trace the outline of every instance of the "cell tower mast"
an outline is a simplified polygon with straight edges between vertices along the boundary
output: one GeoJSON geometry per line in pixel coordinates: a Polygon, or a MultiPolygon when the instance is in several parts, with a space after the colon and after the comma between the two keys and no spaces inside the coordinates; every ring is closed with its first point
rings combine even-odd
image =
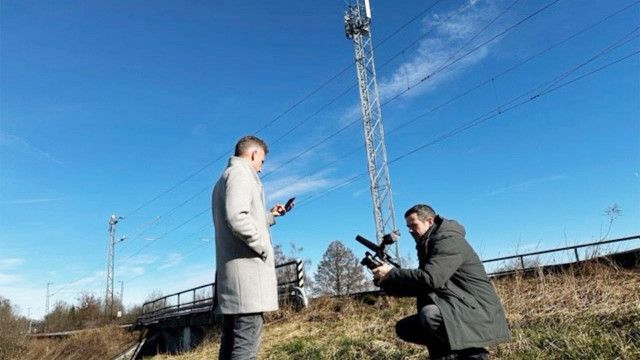
{"type": "MultiPolygon", "coordinates": [[[[383,237],[398,233],[395,218],[385,144],[379,96],[377,83],[371,34],[371,13],[369,0],[356,0],[355,4],[348,7],[345,13],[344,20],[346,36],[354,42],[355,60],[364,133],[369,180],[373,207],[374,219],[378,244],[382,243],[383,237]]],[[[395,256],[399,259],[397,242],[395,248],[395,256]]]]}
{"type": "Polygon", "coordinates": [[[122,216],[111,215],[109,219],[109,229],[107,262],[106,281],[106,291],[104,303],[105,313],[110,317],[112,317],[113,313],[114,266],[114,260],[115,244],[123,240],[125,239],[123,238],[117,241],[115,240],[116,226],[119,220],[123,219],[122,216]]]}

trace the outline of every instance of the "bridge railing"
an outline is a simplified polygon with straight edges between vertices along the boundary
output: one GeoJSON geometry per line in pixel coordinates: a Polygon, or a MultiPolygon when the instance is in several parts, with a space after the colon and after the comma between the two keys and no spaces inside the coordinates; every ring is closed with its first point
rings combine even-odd
{"type": "Polygon", "coordinates": [[[573,250],[573,254],[575,258],[575,262],[578,262],[582,260],[586,260],[586,257],[580,260],[578,249],[590,247],[595,247],[608,244],[640,239],[640,235],[632,236],[614,239],[595,242],[563,247],[514,255],[483,260],[482,262],[486,264],[487,263],[502,261],[513,260],[517,260],[517,265],[505,270],[501,270],[489,273],[489,275],[499,275],[509,273],[514,271],[527,269],[525,262],[525,258],[535,256],[546,254],[573,250]]]}
{"type": "MultiPolygon", "coordinates": [[[[142,309],[142,315],[139,320],[147,320],[155,318],[206,310],[209,310],[213,304],[215,287],[215,283],[211,283],[164,296],[144,303],[142,309]]],[[[304,272],[303,263],[301,259],[297,259],[276,265],[276,270],[278,281],[278,292],[280,301],[288,301],[292,302],[297,306],[301,305],[305,308],[308,303],[304,290],[304,272]]]]}

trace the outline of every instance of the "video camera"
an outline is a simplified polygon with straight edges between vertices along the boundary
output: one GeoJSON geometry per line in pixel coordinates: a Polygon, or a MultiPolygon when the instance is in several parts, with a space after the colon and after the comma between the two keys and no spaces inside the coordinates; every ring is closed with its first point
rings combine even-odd
{"type": "Polygon", "coordinates": [[[390,233],[383,236],[382,243],[378,245],[359,235],[354,239],[375,253],[373,254],[367,251],[365,253],[365,257],[361,260],[360,264],[367,267],[372,270],[386,263],[388,263],[398,268],[401,268],[397,260],[388,255],[385,250],[386,246],[390,245],[395,243],[399,237],[399,231],[395,230],[390,233]]]}

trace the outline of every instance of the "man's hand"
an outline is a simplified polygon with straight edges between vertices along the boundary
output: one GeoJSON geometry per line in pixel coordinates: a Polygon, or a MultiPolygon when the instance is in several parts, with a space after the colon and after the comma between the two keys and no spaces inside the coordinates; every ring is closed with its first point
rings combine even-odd
{"type": "Polygon", "coordinates": [[[378,283],[386,277],[386,275],[394,268],[390,265],[386,263],[372,270],[373,274],[374,282],[378,283]]]}
{"type": "Polygon", "coordinates": [[[284,215],[286,212],[284,205],[278,203],[273,206],[270,211],[273,216],[275,217],[284,215]]]}

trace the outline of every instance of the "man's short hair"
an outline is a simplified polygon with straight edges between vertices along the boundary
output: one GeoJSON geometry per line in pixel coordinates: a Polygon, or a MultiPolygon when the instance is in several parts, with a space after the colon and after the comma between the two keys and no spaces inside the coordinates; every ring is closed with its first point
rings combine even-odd
{"type": "Polygon", "coordinates": [[[243,137],[236,143],[234,155],[236,156],[240,156],[242,155],[253,146],[258,146],[264,150],[265,156],[268,152],[268,147],[266,143],[261,139],[252,135],[248,135],[243,137]]]}
{"type": "Polygon", "coordinates": [[[417,214],[418,218],[423,221],[429,218],[434,218],[436,215],[434,209],[427,205],[423,204],[417,204],[412,207],[406,211],[404,217],[406,218],[408,217],[412,214],[417,214]]]}

